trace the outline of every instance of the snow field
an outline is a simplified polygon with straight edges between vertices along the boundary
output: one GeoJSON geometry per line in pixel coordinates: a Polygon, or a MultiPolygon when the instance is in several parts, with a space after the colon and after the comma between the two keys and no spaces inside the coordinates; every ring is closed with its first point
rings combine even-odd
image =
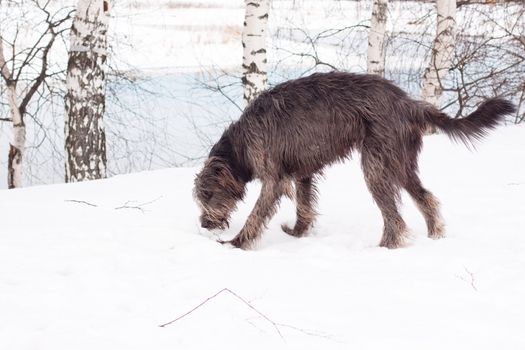
{"type": "MultiPolygon", "coordinates": [[[[297,240],[282,233],[279,224],[294,221],[294,206],[286,199],[255,250],[243,251],[216,244],[214,234],[201,229],[191,191],[196,168],[183,168],[133,174],[87,183],[38,187],[0,192],[0,208],[3,220],[0,236],[0,349],[203,349],[214,348],[295,349],[380,349],[519,349],[524,347],[525,296],[525,155],[523,126],[496,129],[473,153],[440,135],[427,137],[420,163],[423,183],[441,200],[448,236],[436,242],[427,238],[424,221],[408,197],[404,196],[403,214],[414,237],[405,249],[389,250],[377,247],[381,233],[382,219],[365,186],[359,166],[359,157],[328,169],[320,185],[319,217],[311,235],[297,240]],[[222,293],[180,320],[162,329],[159,325],[175,319],[224,288],[230,289],[275,323],[277,327],[230,293],[222,293]]],[[[260,185],[250,184],[247,198],[234,215],[230,228],[220,237],[229,238],[239,231],[257,196],[260,185]]]]}

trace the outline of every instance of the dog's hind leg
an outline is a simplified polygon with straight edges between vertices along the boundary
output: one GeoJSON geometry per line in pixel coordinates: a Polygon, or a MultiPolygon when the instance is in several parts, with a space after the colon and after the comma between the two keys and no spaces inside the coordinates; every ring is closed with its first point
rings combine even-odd
{"type": "Polygon", "coordinates": [[[297,205],[296,216],[296,222],[293,229],[286,225],[281,226],[284,232],[295,237],[300,237],[304,235],[311,226],[315,218],[316,213],[313,207],[316,201],[317,193],[316,187],[314,181],[313,176],[308,176],[310,177],[299,178],[295,180],[296,188],[296,201],[297,205]]]}
{"type": "Polygon", "coordinates": [[[400,189],[394,171],[384,163],[387,155],[383,153],[381,149],[371,149],[364,147],[362,151],[362,165],[366,183],[376,203],[380,209],[384,220],[384,224],[383,235],[379,246],[390,248],[397,248],[402,246],[404,242],[404,237],[407,231],[405,223],[398,211],[398,203],[400,200],[400,189]]]}
{"type": "Polygon", "coordinates": [[[444,224],[440,212],[438,199],[429,191],[423,187],[419,178],[415,172],[411,172],[408,177],[404,187],[413,199],[424,217],[427,225],[428,233],[428,237],[435,239],[442,238],[444,235],[444,224]]]}
{"type": "Polygon", "coordinates": [[[251,247],[252,243],[259,238],[264,227],[275,213],[281,196],[282,196],[286,183],[282,181],[276,182],[271,180],[263,181],[262,189],[259,197],[246,222],[239,234],[230,241],[223,243],[229,243],[238,248],[247,249],[251,247]]]}

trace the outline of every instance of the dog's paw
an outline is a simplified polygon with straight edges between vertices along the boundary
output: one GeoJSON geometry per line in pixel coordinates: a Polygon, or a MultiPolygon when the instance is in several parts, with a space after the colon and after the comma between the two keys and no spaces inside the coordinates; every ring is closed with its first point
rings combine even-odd
{"type": "Polygon", "coordinates": [[[286,234],[287,234],[294,237],[302,237],[306,234],[306,230],[296,230],[294,227],[293,229],[288,226],[289,225],[283,224],[282,223],[281,228],[286,234]]]}
{"type": "Polygon", "coordinates": [[[287,225],[282,223],[281,228],[286,234],[296,237],[297,237],[297,233],[291,228],[287,225]]]}
{"type": "Polygon", "coordinates": [[[395,249],[402,248],[406,246],[406,241],[405,237],[401,236],[397,237],[383,237],[379,245],[380,247],[384,247],[390,249],[395,249]]]}
{"type": "Polygon", "coordinates": [[[428,237],[435,240],[440,239],[445,237],[445,225],[442,223],[437,223],[428,234],[428,237]]]}
{"type": "Polygon", "coordinates": [[[446,236],[444,231],[436,231],[438,232],[429,233],[428,238],[436,240],[444,238],[446,236]]]}
{"type": "Polygon", "coordinates": [[[404,244],[397,242],[382,242],[384,241],[380,242],[379,247],[381,247],[391,249],[396,249],[404,247],[404,244]]]}
{"type": "Polygon", "coordinates": [[[241,236],[237,236],[231,240],[227,241],[222,240],[218,240],[219,243],[224,244],[229,244],[236,248],[241,248],[239,249],[247,250],[251,248],[251,242],[241,236]]]}

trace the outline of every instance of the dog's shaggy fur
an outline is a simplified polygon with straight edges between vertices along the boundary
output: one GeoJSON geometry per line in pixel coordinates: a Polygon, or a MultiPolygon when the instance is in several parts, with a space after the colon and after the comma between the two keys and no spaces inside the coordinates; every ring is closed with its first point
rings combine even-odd
{"type": "Polygon", "coordinates": [[[429,126],[435,126],[453,139],[468,143],[485,135],[486,131],[495,127],[505,115],[514,112],[515,108],[511,103],[500,98],[488,99],[466,118],[452,119],[429,104],[411,99],[405,92],[388,81],[378,76],[336,72],[331,72],[288,81],[260,94],[245,110],[238,121],[230,125],[212,149],[202,171],[196,176],[194,193],[202,212],[200,219],[203,228],[226,228],[231,213],[239,200],[243,199],[246,183],[254,179],[262,180],[261,193],[241,232],[229,242],[236,247],[247,248],[260,236],[263,228],[275,212],[281,196],[290,192],[291,182],[295,182],[297,217],[294,228],[283,226],[284,232],[297,237],[305,234],[314,221],[316,196],[315,178],[325,166],[348,157],[353,150],[360,150],[363,171],[367,185],[383,216],[384,228],[380,246],[395,248],[401,246],[407,229],[398,209],[401,188],[407,190],[426,219],[429,238],[441,238],[444,233],[444,227],[439,211],[439,201],[423,187],[419,178],[417,158],[422,144],[422,136],[429,126]]]}

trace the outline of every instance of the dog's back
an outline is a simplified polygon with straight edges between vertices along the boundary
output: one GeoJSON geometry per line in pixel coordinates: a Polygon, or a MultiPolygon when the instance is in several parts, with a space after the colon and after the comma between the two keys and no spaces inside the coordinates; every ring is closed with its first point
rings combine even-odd
{"type": "Polygon", "coordinates": [[[337,72],[312,74],[311,76],[282,83],[263,93],[247,107],[239,121],[253,131],[253,138],[264,144],[265,154],[282,167],[284,172],[290,175],[300,176],[317,172],[328,164],[348,157],[353,149],[360,149],[365,141],[380,144],[386,147],[395,147],[391,143],[400,139],[400,135],[414,134],[421,135],[424,125],[413,121],[420,120],[412,116],[416,111],[415,102],[407,96],[405,92],[386,80],[377,76],[337,72]]]}
{"type": "MultiPolygon", "coordinates": [[[[418,152],[421,145],[421,137],[430,124],[436,126],[453,138],[467,142],[484,135],[485,131],[493,127],[502,120],[504,115],[514,112],[513,104],[498,98],[489,100],[468,117],[460,119],[451,119],[430,104],[412,99],[402,90],[389,81],[375,75],[331,72],[329,73],[317,73],[310,76],[285,82],[263,93],[248,106],[238,122],[242,130],[251,129],[249,140],[258,143],[268,158],[286,174],[297,176],[307,175],[318,171],[328,164],[348,157],[353,149],[360,150],[364,147],[388,153],[392,150],[397,150],[400,156],[407,152],[418,152]]],[[[391,154],[393,163],[397,161],[395,154],[391,154]]]]}

